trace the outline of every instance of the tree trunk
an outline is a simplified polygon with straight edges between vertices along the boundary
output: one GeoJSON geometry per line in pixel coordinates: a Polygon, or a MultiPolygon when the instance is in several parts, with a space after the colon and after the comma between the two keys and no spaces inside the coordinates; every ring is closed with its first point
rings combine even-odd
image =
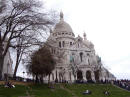
{"type": "Polygon", "coordinates": [[[16,75],[19,63],[18,60],[19,60],[17,56],[17,58],[15,68],[13,76],[13,78],[16,78],[16,75]]]}
{"type": "Polygon", "coordinates": [[[43,84],[43,75],[41,75],[40,78],[40,83],[43,84]]]}
{"type": "Polygon", "coordinates": [[[50,73],[48,76],[48,84],[50,84],[50,73]]]}
{"type": "Polygon", "coordinates": [[[13,77],[14,78],[16,78],[16,75],[18,67],[22,57],[23,52],[21,52],[21,48],[18,48],[17,51],[16,63],[14,72],[13,77]]]}
{"type": "Polygon", "coordinates": [[[38,83],[39,83],[38,75],[36,75],[36,79],[35,82],[38,83]]]}
{"type": "Polygon", "coordinates": [[[3,69],[4,57],[3,59],[1,55],[0,57],[0,81],[2,78],[2,73],[3,69]]]}
{"type": "Polygon", "coordinates": [[[4,58],[2,56],[3,49],[1,37],[1,30],[0,32],[0,81],[2,78],[2,74],[3,66],[4,58]]]}

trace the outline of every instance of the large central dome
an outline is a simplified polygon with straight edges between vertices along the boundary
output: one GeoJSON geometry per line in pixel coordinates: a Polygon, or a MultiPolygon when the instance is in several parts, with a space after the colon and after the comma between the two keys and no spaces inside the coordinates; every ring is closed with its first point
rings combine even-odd
{"type": "Polygon", "coordinates": [[[62,20],[60,20],[60,22],[56,24],[55,29],[54,27],[54,32],[61,32],[65,31],[71,33],[73,32],[72,29],[69,24],[62,20]]]}
{"type": "Polygon", "coordinates": [[[60,15],[60,19],[59,24],[58,22],[54,28],[54,29],[53,33],[59,35],[65,36],[69,36],[74,37],[75,36],[70,25],[64,21],[63,17],[63,13],[61,11],[60,15]]]}

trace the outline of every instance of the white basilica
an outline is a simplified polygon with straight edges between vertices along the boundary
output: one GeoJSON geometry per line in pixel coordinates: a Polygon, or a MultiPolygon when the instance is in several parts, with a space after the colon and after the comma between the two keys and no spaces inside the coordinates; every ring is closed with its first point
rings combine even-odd
{"type": "Polygon", "coordinates": [[[106,68],[104,68],[101,62],[101,58],[95,54],[95,51],[93,43],[86,39],[86,33],[83,34],[84,38],[80,37],[81,36],[76,37],[72,29],[69,24],[65,22],[63,17],[63,13],[61,11],[60,15],[60,19],[59,23],[56,24],[53,30],[50,31],[50,35],[47,41],[47,42],[50,46],[51,51],[57,61],[55,69],[49,77],[50,81],[56,81],[60,82],[65,81],[72,82],[75,80],[82,80],[86,81],[91,80],[95,81],[102,80],[115,80],[115,79],[114,75],[109,72],[106,68]]]}

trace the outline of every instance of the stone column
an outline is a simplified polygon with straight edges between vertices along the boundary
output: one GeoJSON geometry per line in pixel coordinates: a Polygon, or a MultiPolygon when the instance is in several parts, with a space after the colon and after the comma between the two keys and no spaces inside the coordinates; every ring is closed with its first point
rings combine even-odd
{"type": "Polygon", "coordinates": [[[95,76],[94,71],[91,71],[91,76],[93,81],[97,81],[95,79],[95,76]]]}
{"type": "Polygon", "coordinates": [[[67,77],[66,75],[66,81],[70,81],[70,72],[68,70],[66,73],[67,77]]]}
{"type": "Polygon", "coordinates": [[[82,72],[83,76],[83,80],[87,81],[86,80],[86,72],[84,71],[82,72]]]}
{"type": "Polygon", "coordinates": [[[54,81],[54,73],[50,74],[52,75],[52,81],[54,81]]]}
{"type": "Polygon", "coordinates": [[[71,74],[71,72],[69,72],[70,81],[72,81],[71,74]]]}
{"type": "Polygon", "coordinates": [[[56,69],[55,74],[55,80],[58,81],[58,73],[56,69]]]}

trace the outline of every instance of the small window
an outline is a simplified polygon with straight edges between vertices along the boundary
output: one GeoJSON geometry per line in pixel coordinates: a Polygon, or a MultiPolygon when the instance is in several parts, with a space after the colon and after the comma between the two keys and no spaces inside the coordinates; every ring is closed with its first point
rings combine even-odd
{"type": "Polygon", "coordinates": [[[55,54],[56,53],[55,48],[53,53],[55,54]]]}
{"type": "Polygon", "coordinates": [[[72,44],[72,42],[70,42],[70,47],[72,44]]]}
{"type": "Polygon", "coordinates": [[[80,55],[81,63],[83,60],[83,53],[81,51],[79,55],[80,55]]]}
{"type": "Polygon", "coordinates": [[[65,41],[63,41],[63,48],[65,45],[65,41]]]}
{"type": "Polygon", "coordinates": [[[64,34],[63,32],[62,34],[64,34]]]}
{"type": "Polygon", "coordinates": [[[75,55],[74,51],[73,53],[72,51],[72,55],[75,55]]]}
{"type": "Polygon", "coordinates": [[[88,63],[90,66],[90,62],[88,58],[88,63]]]}
{"type": "Polygon", "coordinates": [[[59,46],[61,49],[61,42],[59,42],[59,46]]]}
{"type": "Polygon", "coordinates": [[[88,54],[87,52],[87,56],[90,56],[89,52],[88,54]]]}

